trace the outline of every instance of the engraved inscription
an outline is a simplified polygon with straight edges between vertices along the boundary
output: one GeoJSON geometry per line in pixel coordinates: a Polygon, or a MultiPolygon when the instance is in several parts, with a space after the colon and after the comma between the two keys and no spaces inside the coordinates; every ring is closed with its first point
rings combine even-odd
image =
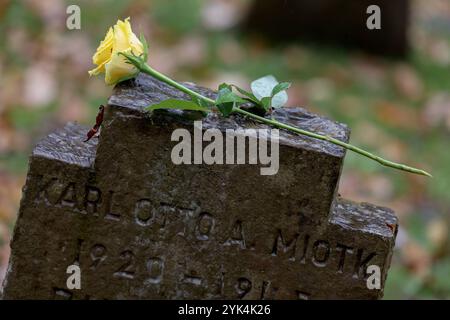
{"type": "Polygon", "coordinates": [[[57,181],[57,178],[51,178],[47,180],[44,179],[44,176],[41,175],[37,177],[38,183],[38,190],[37,194],[35,198],[35,203],[39,203],[43,202],[48,205],[52,204],[51,200],[50,202],[51,196],[51,192],[50,190],[54,185],[57,181]]]}
{"type": "MultiPolygon", "coordinates": [[[[37,176],[35,191],[32,199],[36,205],[66,207],[72,211],[86,215],[95,219],[102,219],[108,223],[121,222],[134,224],[141,232],[136,235],[134,244],[145,248],[167,240],[181,237],[188,241],[197,240],[198,250],[221,250],[224,246],[231,250],[237,248],[242,255],[251,252],[270,256],[272,260],[289,261],[293,268],[313,266],[317,268],[324,268],[336,274],[350,274],[354,279],[363,280],[366,276],[367,265],[376,263],[377,253],[358,247],[304,232],[301,225],[285,230],[274,225],[272,233],[268,231],[268,241],[262,237],[246,233],[246,224],[250,222],[240,218],[225,224],[213,213],[204,211],[197,205],[187,208],[172,204],[155,201],[150,196],[141,198],[135,197],[131,208],[121,207],[123,197],[134,197],[130,193],[120,194],[111,190],[105,192],[92,185],[78,185],[72,182],[64,182],[52,177],[37,176]]],[[[162,284],[166,265],[171,265],[160,253],[141,258],[138,251],[127,249],[109,251],[104,244],[92,242],[85,250],[88,260],[86,268],[92,271],[108,270],[102,266],[108,263],[114,264],[110,269],[114,278],[135,279],[136,273],[146,270],[146,276],[142,275],[145,284],[162,284]]],[[[211,281],[215,283],[220,279],[216,291],[224,292],[225,270],[218,271],[217,278],[207,280],[190,273],[183,273],[178,280],[186,284],[199,285],[211,281]]],[[[258,292],[251,296],[269,300],[280,289],[274,285],[273,279],[266,279],[260,283],[261,279],[256,277],[258,292]]],[[[238,279],[235,289],[238,296],[244,298],[255,287],[248,275],[238,279]]],[[[79,239],[74,260],[79,265],[83,242],[79,239]]]]}
{"type": "Polygon", "coordinates": [[[311,295],[311,294],[308,293],[303,291],[297,290],[296,293],[297,299],[300,300],[309,300],[311,295]]]}
{"type": "Polygon", "coordinates": [[[71,291],[64,289],[58,288],[54,287],[56,288],[53,288],[54,296],[53,298],[56,300],[71,300],[73,295],[71,291]]]}
{"type": "Polygon", "coordinates": [[[307,263],[306,262],[306,257],[308,250],[309,241],[310,237],[307,233],[303,238],[303,244],[302,251],[300,259],[300,263],[303,264],[307,263]]]}
{"type": "Polygon", "coordinates": [[[106,258],[106,247],[101,244],[95,244],[92,248],[90,253],[91,261],[92,259],[92,264],[90,265],[90,269],[95,270],[106,258]]]}
{"type": "Polygon", "coordinates": [[[238,220],[237,220],[232,227],[229,238],[228,239],[224,244],[225,245],[236,245],[241,249],[245,249],[246,247],[245,239],[244,234],[242,223],[242,221],[238,220]]]}
{"type": "Polygon", "coordinates": [[[57,204],[73,208],[77,203],[75,187],[75,183],[71,182],[64,188],[57,202],[57,204]]]}
{"type": "Polygon", "coordinates": [[[237,280],[237,283],[235,287],[239,299],[242,299],[251,291],[252,287],[252,283],[249,279],[242,277],[237,280]]]}
{"type": "Polygon", "coordinates": [[[149,258],[146,265],[149,276],[146,281],[146,283],[154,284],[158,284],[162,281],[164,269],[164,260],[158,257],[149,258]]]}
{"type": "Polygon", "coordinates": [[[295,256],[297,239],[299,235],[295,234],[293,238],[289,241],[286,242],[283,237],[282,232],[281,230],[278,230],[277,236],[276,236],[272,250],[272,255],[275,256],[282,254],[283,254],[287,255],[288,259],[292,261],[295,261],[295,256]]]}
{"type": "Polygon", "coordinates": [[[213,230],[215,221],[211,214],[204,212],[199,215],[196,227],[195,233],[198,240],[208,240],[212,231],[213,230]]]}
{"type": "MultiPolygon", "coordinates": [[[[86,266],[91,272],[112,269],[107,267],[107,263],[112,263],[113,270],[112,277],[119,279],[137,280],[140,285],[148,286],[155,285],[158,291],[166,287],[164,281],[165,263],[166,257],[159,255],[151,256],[145,259],[137,258],[142,254],[138,251],[128,249],[124,250],[116,249],[112,252],[103,244],[93,241],[86,241],[82,239],[77,239],[77,259],[83,262],[80,266],[81,270],[86,266]],[[145,261],[144,267],[138,265],[137,261],[145,261]],[[84,252],[87,256],[85,260],[81,256],[84,252]],[[139,276],[139,272],[147,272],[139,276]],[[89,250],[83,250],[86,245],[89,250]],[[104,263],[106,268],[101,268],[104,263]]],[[[294,298],[305,300],[311,299],[312,294],[301,289],[288,289],[279,286],[276,279],[263,279],[256,273],[237,278],[233,277],[231,282],[227,281],[227,273],[222,266],[217,272],[217,276],[209,279],[193,270],[187,272],[179,271],[178,283],[196,287],[206,287],[206,283],[216,283],[212,292],[216,296],[222,296],[230,292],[232,298],[243,299],[276,299],[287,294],[294,298]],[[226,288],[231,285],[234,290],[234,294],[226,288]]],[[[329,261],[333,250],[336,254],[336,262],[338,260],[337,273],[344,269],[343,264],[345,260],[342,252],[351,253],[352,249],[339,243],[333,248],[329,241],[321,240],[311,242],[311,248],[306,252],[312,252],[308,258],[311,264],[322,268],[329,261]]],[[[360,271],[375,257],[375,253],[366,254],[362,248],[356,255],[357,259],[353,267],[360,271]]],[[[54,297],[61,299],[73,299],[73,293],[67,290],[54,287],[54,297]]],[[[81,296],[76,298],[92,298],[96,297],[83,291],[81,296]]],[[[300,263],[297,257],[295,261],[287,259],[293,263],[300,263]]],[[[298,239],[307,238],[295,235],[298,239]]],[[[279,258],[277,255],[272,257],[279,258]]],[[[190,290],[186,288],[182,290],[190,290]]]]}
{"type": "Polygon", "coordinates": [[[361,277],[364,279],[368,277],[366,271],[370,261],[377,255],[373,252],[368,254],[364,259],[363,257],[364,253],[364,249],[358,249],[357,254],[356,263],[355,261],[353,277],[357,279],[361,277]]]}
{"type": "Polygon", "coordinates": [[[339,243],[336,246],[336,251],[340,252],[341,253],[339,258],[338,271],[339,273],[343,273],[344,271],[344,267],[346,256],[347,253],[352,254],[353,254],[353,248],[347,246],[339,243]]]}
{"type": "Polygon", "coordinates": [[[147,226],[151,224],[151,220],[153,217],[152,205],[149,199],[141,199],[136,202],[134,213],[135,219],[137,224],[141,226],[147,226]]]}
{"type": "Polygon", "coordinates": [[[201,286],[202,284],[202,278],[197,276],[191,275],[184,275],[184,277],[183,282],[186,283],[191,284],[197,286],[201,286]]]}
{"type": "Polygon", "coordinates": [[[314,243],[313,248],[313,258],[312,260],[314,264],[318,267],[325,267],[328,259],[330,255],[330,245],[328,241],[320,240],[318,240],[314,243]]]}
{"type": "Polygon", "coordinates": [[[125,278],[132,279],[134,278],[135,270],[135,257],[134,253],[130,250],[125,250],[127,251],[123,251],[120,255],[121,260],[125,261],[124,262],[114,274],[114,276],[125,278]]]}
{"type": "Polygon", "coordinates": [[[115,221],[120,221],[120,214],[119,214],[114,211],[113,210],[113,206],[115,199],[114,195],[116,194],[112,191],[109,191],[106,196],[106,205],[105,218],[108,219],[115,221]]]}
{"type": "Polygon", "coordinates": [[[278,290],[278,288],[273,285],[272,281],[263,281],[262,283],[262,287],[261,291],[260,300],[269,299],[269,300],[274,299],[278,290]]]}
{"type": "Polygon", "coordinates": [[[100,189],[97,188],[92,186],[86,186],[84,201],[84,209],[86,213],[89,213],[94,215],[98,215],[98,208],[101,202],[101,193],[100,189]]]}

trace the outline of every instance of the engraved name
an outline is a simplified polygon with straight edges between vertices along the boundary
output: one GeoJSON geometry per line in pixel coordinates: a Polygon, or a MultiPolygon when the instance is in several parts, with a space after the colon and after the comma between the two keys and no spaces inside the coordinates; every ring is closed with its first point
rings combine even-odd
{"type": "MultiPolygon", "coordinates": [[[[37,176],[34,180],[36,184],[33,189],[32,200],[36,205],[42,205],[52,208],[63,208],[86,217],[93,217],[114,223],[124,223],[131,224],[138,228],[146,228],[152,230],[143,237],[137,237],[137,241],[143,246],[147,246],[156,241],[161,242],[166,240],[174,234],[196,242],[198,246],[211,242],[223,248],[235,249],[241,252],[255,250],[259,253],[271,255],[275,259],[286,260],[293,264],[306,265],[312,265],[316,268],[321,269],[325,268],[338,274],[350,274],[355,279],[363,279],[367,276],[365,271],[379,256],[376,252],[327,239],[322,236],[309,234],[299,229],[296,234],[288,236],[280,229],[275,229],[266,236],[270,241],[255,244],[251,236],[247,234],[246,221],[236,220],[218,230],[216,218],[213,213],[203,211],[199,208],[186,208],[181,206],[160,202],[147,198],[137,198],[132,208],[124,208],[120,206],[125,195],[109,190],[105,192],[93,185],[77,184],[73,182],[66,182],[54,177],[37,176]],[[220,240],[217,234],[221,235],[220,240]]],[[[129,270],[134,260],[133,251],[123,251],[119,254],[124,263],[122,267],[113,274],[117,277],[133,278],[133,273],[129,270]]],[[[90,268],[94,268],[102,261],[103,253],[106,249],[102,244],[92,249],[91,255],[96,258],[90,268]]],[[[163,261],[155,258],[148,262],[150,269],[157,266],[163,268],[163,261]]],[[[199,283],[198,278],[186,278],[186,283],[199,283]]],[[[156,277],[148,282],[157,281],[156,277]]]]}

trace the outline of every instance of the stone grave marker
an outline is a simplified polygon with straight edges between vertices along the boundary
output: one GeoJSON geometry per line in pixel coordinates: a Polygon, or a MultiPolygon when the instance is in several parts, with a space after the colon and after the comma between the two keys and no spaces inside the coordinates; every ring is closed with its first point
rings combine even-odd
{"type": "MultiPolygon", "coordinates": [[[[11,247],[12,252],[3,288],[3,299],[319,299],[323,298],[376,299],[382,296],[397,231],[397,219],[391,210],[364,203],[356,203],[342,199],[336,193],[345,153],[343,149],[330,143],[280,131],[279,146],[280,160],[278,173],[274,175],[260,175],[260,165],[174,164],[171,159],[171,151],[176,142],[170,139],[175,128],[184,128],[192,132],[196,114],[176,110],[145,113],[143,107],[171,97],[186,98],[183,94],[145,75],[117,86],[109,100],[100,137],[84,143],[87,128],[71,123],[42,140],[33,151],[11,247]],[[377,265],[381,272],[381,289],[369,289],[366,282],[368,265],[377,265]],[[81,289],[69,289],[67,267],[77,265],[81,273],[81,289]]],[[[346,126],[308,112],[300,107],[275,111],[274,117],[300,127],[348,141],[349,132],[346,126]]],[[[223,132],[228,129],[266,127],[237,115],[226,119],[211,113],[203,122],[203,129],[216,128],[223,132]]],[[[194,89],[213,98],[214,92],[190,84],[194,89]]]]}

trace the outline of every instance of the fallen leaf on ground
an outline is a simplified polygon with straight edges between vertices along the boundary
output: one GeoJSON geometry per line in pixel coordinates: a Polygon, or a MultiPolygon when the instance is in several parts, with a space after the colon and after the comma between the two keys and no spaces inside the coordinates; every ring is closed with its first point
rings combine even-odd
{"type": "Polygon", "coordinates": [[[424,86],[422,81],[419,77],[416,71],[410,66],[406,64],[401,64],[396,66],[393,72],[393,82],[395,87],[398,92],[406,98],[414,101],[419,100],[423,96],[424,90],[424,86]]]}

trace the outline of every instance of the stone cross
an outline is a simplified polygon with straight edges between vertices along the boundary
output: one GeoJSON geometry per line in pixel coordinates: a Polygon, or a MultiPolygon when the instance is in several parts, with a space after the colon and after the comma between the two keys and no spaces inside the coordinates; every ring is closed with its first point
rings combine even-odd
{"type": "MultiPolygon", "coordinates": [[[[83,143],[88,129],[71,123],[42,140],[33,151],[11,247],[12,251],[8,272],[3,285],[3,299],[325,299],[376,299],[382,296],[397,231],[397,219],[391,210],[364,203],[356,203],[340,198],[336,193],[345,153],[342,148],[329,143],[283,131],[279,133],[279,172],[274,175],[260,175],[260,166],[251,164],[173,164],[171,151],[176,142],[170,140],[174,129],[183,128],[191,132],[198,113],[178,110],[145,113],[143,107],[171,98],[188,99],[184,94],[145,75],[139,77],[116,86],[106,108],[103,126],[99,138],[83,143]],[[377,288],[367,286],[371,276],[369,265],[379,269],[377,288]],[[69,278],[77,275],[79,279],[78,288],[69,278]]],[[[288,108],[275,111],[273,117],[299,127],[348,141],[349,131],[346,126],[308,112],[301,108],[288,108]]],[[[223,132],[228,129],[268,127],[237,115],[226,119],[212,112],[203,121],[203,129],[216,128],[223,132]]],[[[188,84],[191,88],[211,97],[216,94],[209,90],[188,84]]]]}

